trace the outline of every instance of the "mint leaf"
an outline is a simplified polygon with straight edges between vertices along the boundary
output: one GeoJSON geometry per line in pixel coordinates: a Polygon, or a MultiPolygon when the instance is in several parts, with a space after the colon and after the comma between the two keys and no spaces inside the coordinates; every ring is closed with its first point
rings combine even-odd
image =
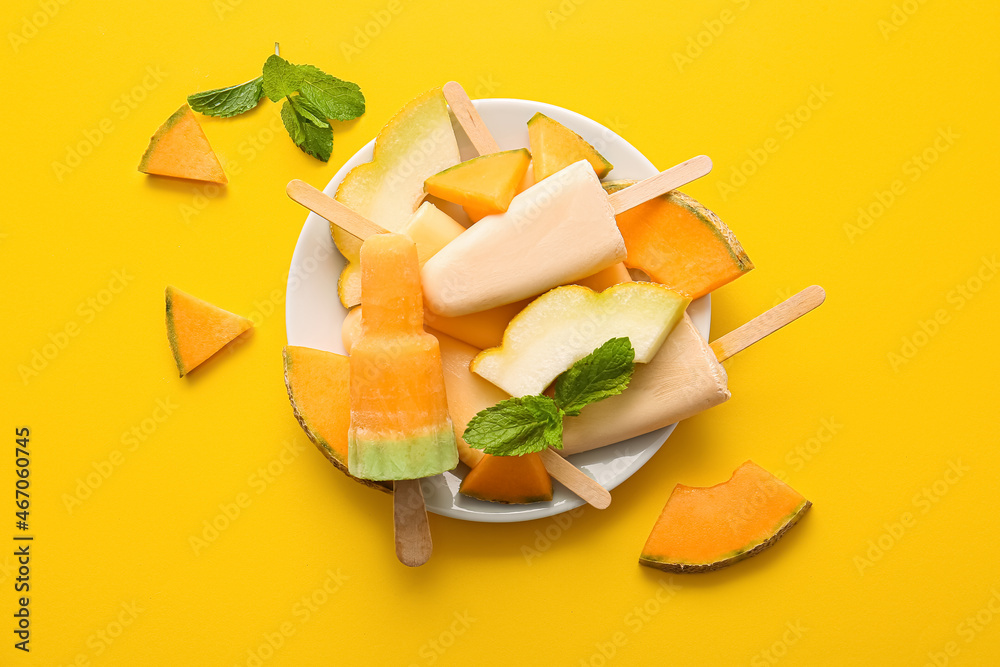
{"type": "Polygon", "coordinates": [[[316,117],[307,104],[294,97],[290,97],[284,101],[281,111],[282,121],[294,143],[306,153],[325,162],[329,160],[332,152],[332,130],[327,122],[321,119],[316,122],[310,119],[316,117]]]}
{"type": "Polygon", "coordinates": [[[300,68],[277,55],[272,55],[267,58],[263,67],[263,91],[272,102],[277,102],[297,91],[304,81],[305,75],[300,68]]]}
{"type": "Polygon", "coordinates": [[[326,128],[330,126],[322,112],[308,102],[300,95],[294,95],[287,98],[297,113],[305,120],[320,128],[326,128]]]}
{"type": "Polygon", "coordinates": [[[572,367],[557,378],[555,386],[555,402],[567,416],[577,416],[586,405],[620,393],[628,386],[634,371],[634,350],[628,338],[614,338],[606,342],[592,353],[576,362],[572,367]]]}
{"type": "Polygon", "coordinates": [[[225,88],[216,89],[193,94],[186,99],[193,110],[206,115],[226,118],[247,112],[255,107],[263,96],[263,77],[258,77],[250,81],[225,88]]]}
{"type": "Polygon", "coordinates": [[[318,109],[324,117],[341,121],[352,120],[365,112],[365,99],[358,85],[332,76],[311,65],[299,65],[298,69],[302,73],[303,81],[298,90],[302,96],[318,109]]]}
{"type": "Polygon", "coordinates": [[[551,446],[562,448],[562,413],[551,399],[545,396],[526,396],[507,399],[478,413],[469,422],[462,438],[472,447],[497,456],[521,455],[541,451],[551,446]]]}

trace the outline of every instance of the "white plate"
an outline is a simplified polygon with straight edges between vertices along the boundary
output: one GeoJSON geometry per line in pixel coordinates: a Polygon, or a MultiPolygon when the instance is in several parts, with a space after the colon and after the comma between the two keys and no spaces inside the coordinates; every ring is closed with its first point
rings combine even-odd
{"type": "MultiPolygon", "coordinates": [[[[338,298],[336,281],[345,262],[332,243],[328,222],[316,214],[309,213],[292,256],[286,295],[286,327],[288,344],[316,348],[342,354],[341,325],[346,313],[338,298]]],[[[503,150],[528,146],[527,120],[539,111],[572,129],[597,148],[615,167],[607,178],[643,179],[659,171],[635,148],[611,130],[580,114],[548,104],[516,99],[485,99],[475,101],[475,106],[503,150]]],[[[526,505],[505,505],[474,500],[459,494],[458,489],[467,468],[461,463],[457,470],[423,480],[423,488],[428,510],[438,514],[466,520],[488,522],[512,522],[549,517],[583,505],[583,501],[555,482],[553,501],[526,505]]],[[[570,457],[570,461],[584,470],[609,490],[615,488],[639,469],[660,447],[673,431],[674,425],[651,433],[570,457]]],[[[323,190],[332,197],[342,179],[354,166],[372,160],[373,139],[344,164],[323,190]]],[[[707,338],[710,321],[710,295],[690,304],[688,312],[702,336],[707,338]]],[[[463,159],[475,155],[463,133],[457,131],[463,159]]]]}

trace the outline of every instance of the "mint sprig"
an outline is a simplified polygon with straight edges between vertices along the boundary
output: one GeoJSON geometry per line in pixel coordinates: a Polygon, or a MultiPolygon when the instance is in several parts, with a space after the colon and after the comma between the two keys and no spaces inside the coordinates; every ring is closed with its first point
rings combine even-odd
{"type": "Polygon", "coordinates": [[[628,386],[634,371],[634,350],[628,338],[614,338],[606,342],[589,355],[581,359],[557,378],[553,398],[543,395],[518,397],[505,400],[476,414],[468,423],[463,438],[469,446],[495,456],[518,456],[551,448],[562,449],[562,425],[564,416],[576,416],[587,405],[621,393],[628,386]]]}
{"type": "Polygon", "coordinates": [[[276,54],[268,57],[264,64],[261,76],[240,85],[197,93],[187,98],[192,110],[211,116],[230,117],[249,111],[265,96],[274,102],[285,100],[280,113],[282,121],[294,143],[307,154],[326,162],[332,154],[333,130],[329,120],[345,121],[353,119],[365,113],[365,99],[358,85],[332,76],[311,65],[295,65],[276,54]]]}

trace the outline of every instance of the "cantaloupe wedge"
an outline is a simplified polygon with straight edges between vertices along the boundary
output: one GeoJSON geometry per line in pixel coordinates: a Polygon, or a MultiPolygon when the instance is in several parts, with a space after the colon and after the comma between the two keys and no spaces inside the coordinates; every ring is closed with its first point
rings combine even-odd
{"type": "Polygon", "coordinates": [[[166,299],[166,319],[168,338],[180,376],[185,375],[253,326],[250,320],[227,311],[168,285],[165,291],[166,299]]]}
{"type": "Polygon", "coordinates": [[[351,474],[365,479],[380,480],[409,480],[431,476],[454,468],[459,460],[452,423],[449,417],[439,345],[437,339],[423,330],[423,301],[416,247],[405,235],[387,233],[370,236],[361,247],[362,297],[361,335],[352,342],[350,354],[350,404],[351,420],[348,436],[348,467],[351,474]]]}
{"type": "Polygon", "coordinates": [[[560,374],[611,338],[626,337],[630,339],[637,363],[649,362],[682,316],[690,300],[663,286],[653,283],[626,282],[598,292],[576,285],[561,286],[547,292],[533,301],[510,322],[504,334],[501,346],[482,351],[473,361],[471,370],[514,396],[539,394],[560,374]]]}
{"type": "Polygon", "coordinates": [[[504,213],[515,194],[531,160],[528,150],[524,148],[479,156],[444,170],[426,179],[423,187],[428,194],[486,214],[504,213]]]}
{"type": "MultiPolygon", "coordinates": [[[[348,173],[338,187],[335,198],[346,206],[389,231],[398,231],[419,206],[425,195],[423,185],[426,178],[460,162],[460,154],[444,96],[439,88],[424,93],[408,103],[384,126],[377,136],[372,161],[357,166],[348,173]]],[[[360,280],[359,253],[361,241],[335,225],[331,225],[332,238],[347,261],[338,283],[338,291],[342,304],[348,308],[360,303],[360,280]]]]}
{"type": "MultiPolygon", "coordinates": [[[[519,194],[536,183],[530,161],[528,167],[525,171],[521,181],[517,186],[515,194],[519,194]]],[[[468,205],[463,207],[466,213],[469,218],[470,222],[474,223],[492,213],[488,210],[475,208],[477,207],[468,205]]]]}
{"type": "MultiPolygon", "coordinates": [[[[627,249],[626,266],[643,270],[651,279],[693,299],[700,297],[752,270],[754,266],[733,233],[715,214],[692,198],[678,191],[672,191],[615,216],[627,249]]],[[[603,185],[609,194],[631,185],[635,181],[613,181],[603,185]]]]}
{"type": "Polygon", "coordinates": [[[348,472],[348,431],[350,420],[349,391],[349,357],[330,352],[301,346],[286,346],[283,351],[285,380],[287,392],[297,420],[309,438],[336,468],[352,479],[385,492],[392,492],[391,484],[356,478],[348,472]]]}
{"type": "Polygon", "coordinates": [[[585,159],[592,165],[599,179],[605,177],[614,167],[596,149],[579,135],[563,125],[541,113],[536,113],[528,122],[530,147],[535,181],[539,181],[575,162],[585,159]]]}
{"type": "Polygon", "coordinates": [[[466,475],[459,488],[460,493],[476,499],[507,504],[526,504],[552,500],[552,485],[550,477],[538,453],[532,453],[521,456],[493,456],[485,453],[480,463],[466,475]]]}
{"type": "Polygon", "coordinates": [[[678,484],[673,490],[642,551],[640,564],[672,572],[706,572],[726,566],[757,554],[772,545],[810,509],[811,503],[790,487],[750,460],[735,471],[729,481],[710,487],[690,487],[678,484]]]}
{"type": "Polygon", "coordinates": [[[167,119],[154,134],[140,162],[138,170],[143,173],[227,184],[228,180],[218,159],[189,105],[185,104],[167,119]]]}

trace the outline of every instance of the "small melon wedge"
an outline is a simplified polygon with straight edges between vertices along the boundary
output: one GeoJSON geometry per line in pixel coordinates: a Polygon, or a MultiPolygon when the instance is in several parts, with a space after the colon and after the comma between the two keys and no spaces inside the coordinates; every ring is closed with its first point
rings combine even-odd
{"type": "Polygon", "coordinates": [[[309,438],[336,468],[352,479],[385,492],[392,492],[391,484],[360,479],[349,474],[347,465],[348,449],[348,431],[350,420],[349,391],[349,357],[330,352],[306,347],[286,346],[283,351],[285,384],[295,417],[309,438]]]}
{"type": "Polygon", "coordinates": [[[488,214],[505,213],[527,170],[531,157],[527,149],[521,148],[476,157],[444,170],[426,179],[424,185],[425,191],[430,195],[488,214]]]}
{"type": "Polygon", "coordinates": [[[577,161],[585,159],[593,166],[598,178],[604,178],[614,167],[590,144],[579,135],[560,123],[539,112],[528,121],[530,148],[533,160],[534,179],[539,181],[577,161]]]}
{"type": "MultiPolygon", "coordinates": [[[[338,187],[334,198],[389,231],[398,231],[415,211],[425,196],[423,185],[426,178],[460,162],[460,154],[444,96],[439,88],[424,93],[408,103],[384,126],[377,136],[372,161],[357,166],[348,173],[338,187]]],[[[359,262],[360,240],[331,224],[332,238],[347,261],[338,283],[338,291],[342,304],[348,308],[360,303],[361,284],[359,262]]]]}
{"type": "Polygon", "coordinates": [[[225,184],[229,182],[220,163],[190,107],[186,103],[170,116],[153,135],[137,169],[146,174],[159,175],[225,184]]]}
{"type": "Polygon", "coordinates": [[[552,485],[550,477],[538,453],[531,453],[521,456],[493,456],[485,453],[482,459],[464,478],[459,488],[460,493],[476,499],[507,504],[526,504],[552,500],[552,485]]]}
{"type": "Polygon", "coordinates": [[[579,285],[568,285],[554,288],[532,302],[510,322],[504,334],[502,345],[482,352],[472,361],[471,370],[514,396],[521,396],[541,393],[556,377],[611,338],[628,337],[635,351],[635,362],[645,363],[652,359],[670,332],[681,318],[690,300],[660,285],[653,283],[628,282],[613,286],[600,293],[579,285]]]}
{"type": "Polygon", "coordinates": [[[410,238],[416,245],[419,265],[422,266],[427,260],[460,234],[465,228],[430,202],[424,202],[402,227],[399,232],[410,238]]]}
{"type": "MultiPolygon", "coordinates": [[[[530,162],[528,167],[525,171],[523,178],[516,188],[516,194],[519,194],[536,183],[530,162]]],[[[471,223],[475,223],[484,217],[491,214],[489,210],[482,210],[472,206],[465,206],[464,209],[471,223]]]]}
{"type": "Polygon", "coordinates": [[[169,286],[165,289],[166,303],[166,318],[168,338],[180,376],[185,375],[253,326],[250,320],[222,309],[173,287],[169,286]]]}
{"type": "Polygon", "coordinates": [[[721,568],[757,554],[772,545],[810,509],[811,503],[790,487],[751,461],[746,461],[727,481],[712,487],[690,487],[678,484],[673,490],[643,549],[639,560],[640,564],[672,572],[705,572],[721,568]]]}
{"type": "MultiPolygon", "coordinates": [[[[651,279],[693,299],[698,298],[726,284],[753,269],[753,265],[733,233],[715,214],[692,198],[678,191],[672,191],[615,216],[627,249],[626,266],[643,270],[651,279]]],[[[608,194],[630,186],[635,181],[612,181],[603,185],[608,194]]]]}

